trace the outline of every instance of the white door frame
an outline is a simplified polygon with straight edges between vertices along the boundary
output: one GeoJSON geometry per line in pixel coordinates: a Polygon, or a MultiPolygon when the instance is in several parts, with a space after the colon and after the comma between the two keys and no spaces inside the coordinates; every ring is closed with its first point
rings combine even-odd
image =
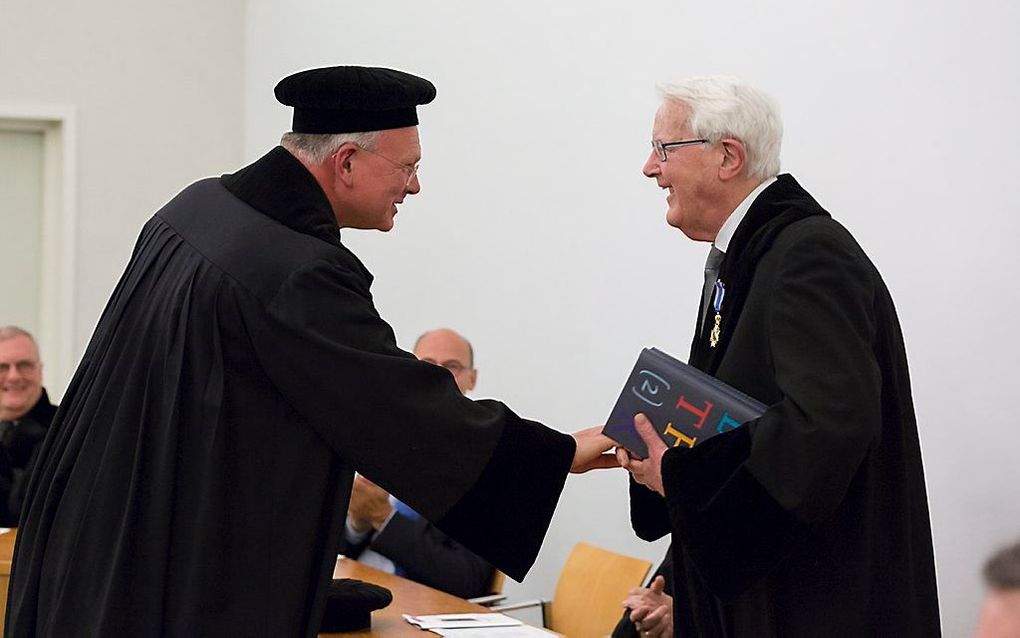
{"type": "Polygon", "coordinates": [[[40,327],[36,335],[46,370],[45,382],[54,402],[61,397],[69,382],[77,360],[77,348],[74,341],[76,272],[76,149],[77,134],[75,108],[65,105],[13,104],[0,102],[0,129],[37,132],[43,134],[43,209],[40,275],[40,327]]]}

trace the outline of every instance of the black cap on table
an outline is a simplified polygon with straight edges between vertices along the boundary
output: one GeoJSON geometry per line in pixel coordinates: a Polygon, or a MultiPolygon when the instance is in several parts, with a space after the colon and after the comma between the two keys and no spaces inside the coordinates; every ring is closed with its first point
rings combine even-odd
{"type": "Polygon", "coordinates": [[[275,88],[276,99],[285,105],[294,107],[292,130],[296,133],[333,134],[382,130],[418,125],[416,105],[430,103],[437,93],[434,85],[423,78],[392,69],[354,66],[337,66],[302,71],[289,76],[280,81],[275,88]]]}
{"type": "Polygon", "coordinates": [[[392,593],[384,587],[354,579],[333,579],[328,586],[325,609],[319,630],[326,633],[361,631],[368,629],[371,624],[371,612],[385,607],[392,602],[392,593]]]}

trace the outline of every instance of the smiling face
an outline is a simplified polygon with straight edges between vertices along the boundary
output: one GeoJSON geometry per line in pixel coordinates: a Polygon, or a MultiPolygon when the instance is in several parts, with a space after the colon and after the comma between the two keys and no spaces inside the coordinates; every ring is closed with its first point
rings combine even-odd
{"type": "Polygon", "coordinates": [[[39,401],[42,391],[42,365],[39,360],[38,350],[33,340],[23,335],[17,335],[0,341],[0,420],[14,420],[22,417],[39,401]]]}
{"type": "Polygon", "coordinates": [[[349,152],[337,154],[341,156],[340,161],[349,162],[341,169],[352,171],[344,175],[336,174],[335,188],[346,193],[345,201],[339,208],[338,221],[341,228],[373,229],[387,231],[393,227],[398,205],[408,196],[420,192],[420,184],[416,173],[409,179],[422,156],[417,127],[407,127],[379,132],[373,149],[367,150],[352,144],[345,146],[349,152]],[[351,181],[342,184],[345,179],[351,181]]]}
{"type": "MultiPolygon", "coordinates": [[[[643,168],[644,175],[653,179],[667,194],[667,206],[666,221],[692,239],[700,241],[714,241],[728,211],[721,216],[715,205],[719,183],[719,153],[715,145],[705,143],[671,148],[666,151],[666,161],[661,160],[656,151],[652,150],[643,168]]],[[[681,103],[667,100],[657,111],[653,125],[652,139],[665,143],[696,139],[688,123],[689,109],[681,103]]]]}

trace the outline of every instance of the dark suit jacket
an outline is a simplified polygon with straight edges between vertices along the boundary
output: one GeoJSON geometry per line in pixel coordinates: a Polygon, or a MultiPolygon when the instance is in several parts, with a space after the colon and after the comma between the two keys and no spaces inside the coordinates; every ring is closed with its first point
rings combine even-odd
{"type": "Polygon", "coordinates": [[[364,542],[354,545],[345,543],[341,545],[341,553],[356,558],[368,548],[392,560],[403,576],[462,598],[471,598],[489,594],[494,570],[492,565],[476,554],[465,548],[421,516],[409,516],[397,510],[380,532],[364,542]]]}
{"type": "Polygon", "coordinates": [[[719,274],[726,286],[719,346],[708,345],[711,316],[704,318],[692,345],[691,363],[771,406],[761,418],[695,446],[668,450],[661,463],[666,499],[634,483],[631,488],[633,524],[641,537],[652,539],[673,531],[675,626],[681,636],[937,636],[940,632],[932,544],[923,472],[903,341],[893,304],[879,273],[849,233],[835,221],[789,175],[783,175],[756,199],[734,236],[719,274]]]}
{"type": "Polygon", "coordinates": [[[0,527],[17,527],[28,481],[37,458],[41,444],[57,408],[50,403],[47,392],[43,389],[40,398],[28,412],[15,422],[0,422],[0,527]]]}

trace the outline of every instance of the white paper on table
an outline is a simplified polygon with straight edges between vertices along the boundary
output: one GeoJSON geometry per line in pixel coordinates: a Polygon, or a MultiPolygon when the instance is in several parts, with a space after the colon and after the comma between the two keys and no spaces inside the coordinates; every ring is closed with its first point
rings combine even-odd
{"type": "Polygon", "coordinates": [[[420,615],[416,616],[403,613],[403,618],[409,623],[424,629],[454,629],[477,628],[487,628],[511,626],[518,626],[523,624],[521,621],[501,613],[454,613],[452,614],[420,615]]]}
{"type": "Polygon", "coordinates": [[[528,625],[513,626],[478,628],[469,628],[447,629],[435,628],[428,630],[441,636],[455,638],[486,638],[490,637],[505,638],[547,638],[556,634],[528,625]]]}

